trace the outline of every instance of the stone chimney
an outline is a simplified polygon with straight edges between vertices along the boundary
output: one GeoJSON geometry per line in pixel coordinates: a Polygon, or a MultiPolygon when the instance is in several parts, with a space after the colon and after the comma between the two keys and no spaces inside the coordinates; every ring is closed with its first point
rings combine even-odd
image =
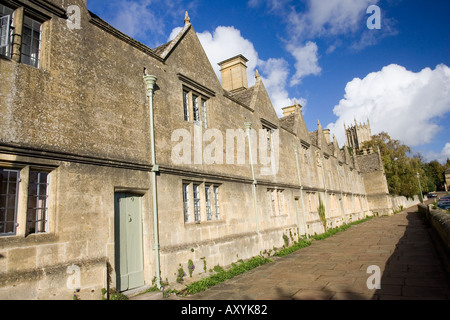
{"type": "Polygon", "coordinates": [[[331,142],[330,137],[330,129],[323,129],[323,133],[328,144],[331,142]]]}
{"type": "Polygon", "coordinates": [[[230,92],[235,92],[246,89],[248,88],[247,73],[247,68],[246,63],[248,60],[242,55],[238,55],[228,59],[217,64],[221,67],[222,85],[224,89],[230,92]]]}

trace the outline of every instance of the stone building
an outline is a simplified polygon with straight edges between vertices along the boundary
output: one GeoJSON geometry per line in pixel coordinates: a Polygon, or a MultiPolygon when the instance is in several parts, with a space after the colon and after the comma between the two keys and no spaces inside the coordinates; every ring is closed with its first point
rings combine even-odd
{"type": "Polygon", "coordinates": [[[202,277],[215,265],[227,266],[240,259],[246,259],[284,244],[283,234],[293,238],[325,231],[318,213],[319,201],[325,205],[327,227],[334,227],[389,208],[389,203],[373,202],[375,196],[386,195],[377,154],[351,156],[346,148],[340,149],[335,139],[319,123],[316,131],[308,132],[299,104],[285,107],[282,119],[278,118],[262,81],[256,72],[256,84],[248,88],[245,57],[240,55],[221,62],[223,87],[215,74],[187,15],[181,32],[168,43],[153,50],[117,30],[86,9],[86,0],[72,0],[70,8],[63,0],[0,0],[1,31],[0,72],[0,299],[71,299],[74,294],[83,299],[100,299],[102,289],[123,291],[150,286],[161,279],[174,283],[180,266],[186,271],[189,259],[195,264],[194,277],[202,277]],[[368,181],[375,170],[379,184],[368,181]],[[370,158],[369,165],[363,165],[365,156],[370,158]]]}
{"type": "Polygon", "coordinates": [[[370,141],[372,137],[369,119],[367,119],[367,123],[357,123],[356,119],[354,119],[355,125],[348,127],[344,124],[344,128],[346,136],[346,144],[351,148],[356,150],[361,148],[364,142],[370,141]]]}

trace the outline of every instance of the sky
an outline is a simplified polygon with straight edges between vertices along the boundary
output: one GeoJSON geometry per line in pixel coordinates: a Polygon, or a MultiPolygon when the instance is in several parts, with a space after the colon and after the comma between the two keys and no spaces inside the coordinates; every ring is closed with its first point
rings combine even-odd
{"type": "Polygon", "coordinates": [[[413,155],[420,153],[426,161],[438,160],[443,164],[450,155],[450,8],[450,1],[398,0],[239,0],[87,0],[88,9],[116,28],[151,48],[155,48],[173,39],[183,26],[186,11],[220,81],[220,73],[217,63],[238,54],[244,55],[247,59],[249,86],[254,85],[256,69],[259,72],[277,113],[281,117],[283,107],[293,105],[296,101],[303,106],[303,114],[309,131],[316,131],[318,119],[324,128],[329,128],[341,147],[345,144],[344,125],[370,122],[373,135],[383,131],[410,147],[413,155]]]}

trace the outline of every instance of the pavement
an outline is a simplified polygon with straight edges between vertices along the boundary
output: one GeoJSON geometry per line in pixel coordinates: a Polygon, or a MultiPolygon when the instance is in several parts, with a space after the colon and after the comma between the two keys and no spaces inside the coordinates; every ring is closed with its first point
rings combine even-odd
{"type": "MultiPolygon", "coordinates": [[[[171,296],[167,299],[186,300],[406,300],[450,300],[450,292],[449,277],[437,253],[425,223],[419,215],[416,206],[391,216],[376,217],[323,240],[313,241],[312,245],[281,258],[274,257],[274,262],[261,266],[199,293],[185,297],[171,296]],[[373,287],[377,284],[381,285],[379,289],[373,287]]],[[[159,291],[132,297],[131,300],[158,300],[163,298],[159,291]]]]}

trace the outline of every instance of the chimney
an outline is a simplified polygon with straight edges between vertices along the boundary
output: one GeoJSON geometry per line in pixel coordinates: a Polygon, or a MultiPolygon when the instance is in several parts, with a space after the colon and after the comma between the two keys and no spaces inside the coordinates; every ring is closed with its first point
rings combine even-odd
{"type": "Polygon", "coordinates": [[[330,129],[325,129],[324,128],[323,133],[328,144],[331,143],[330,136],[330,129]]]}
{"type": "Polygon", "coordinates": [[[246,89],[248,88],[247,73],[247,68],[246,63],[248,60],[242,55],[238,55],[228,59],[217,64],[221,67],[222,85],[224,89],[230,92],[235,92],[246,89]]]}

